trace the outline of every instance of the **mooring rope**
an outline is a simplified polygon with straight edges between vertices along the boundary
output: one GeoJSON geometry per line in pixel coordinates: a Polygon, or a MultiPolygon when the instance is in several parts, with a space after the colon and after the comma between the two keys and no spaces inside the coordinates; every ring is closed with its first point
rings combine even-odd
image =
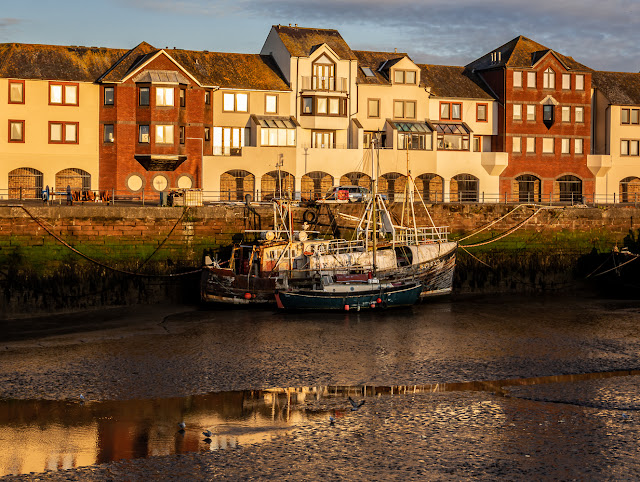
{"type": "MultiPolygon", "coordinates": [[[[466,248],[477,247],[489,244],[499,240],[511,234],[524,225],[546,207],[541,205],[536,211],[523,221],[515,226],[506,231],[499,236],[486,241],[464,246],[460,245],[458,246],[466,248]]],[[[467,239],[471,236],[466,236],[468,237],[462,239],[467,239]]]]}
{"type": "MultiPolygon", "coordinates": [[[[22,205],[12,205],[11,207],[17,207],[22,209],[26,214],[46,231],[46,232],[60,243],[83,258],[99,266],[112,271],[131,276],[148,277],[169,278],[189,275],[202,271],[202,269],[193,270],[188,272],[171,274],[147,274],[128,271],[112,267],[86,255],[72,246],[59,236],[53,232],[38,218],[31,213],[27,208],[22,205]]],[[[184,217],[189,208],[187,206],[180,217],[164,239],[148,258],[142,264],[139,269],[141,269],[157,252],[164,244],[173,232],[179,223],[184,217]]]]}
{"type": "MultiPolygon", "coordinates": [[[[637,260],[640,256],[640,255],[636,255],[631,253],[627,253],[628,255],[633,256],[633,258],[625,262],[598,274],[597,274],[592,277],[596,277],[601,276],[607,273],[618,269],[625,265],[637,260]]],[[[593,273],[586,277],[589,278],[593,273]]],[[[615,257],[614,259],[614,264],[615,262],[615,257]]]]}

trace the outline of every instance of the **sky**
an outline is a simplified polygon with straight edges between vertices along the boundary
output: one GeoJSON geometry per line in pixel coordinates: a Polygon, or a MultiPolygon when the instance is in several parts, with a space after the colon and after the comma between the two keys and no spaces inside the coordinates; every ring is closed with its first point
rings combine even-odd
{"type": "Polygon", "coordinates": [[[464,65],[520,35],[527,37],[596,70],[637,72],[640,68],[640,0],[455,0],[213,0],[0,0],[0,43],[11,42],[132,48],[143,40],[157,47],[247,53],[259,53],[272,25],[278,24],[305,27],[337,29],[352,49],[406,52],[417,63],[464,65]]]}

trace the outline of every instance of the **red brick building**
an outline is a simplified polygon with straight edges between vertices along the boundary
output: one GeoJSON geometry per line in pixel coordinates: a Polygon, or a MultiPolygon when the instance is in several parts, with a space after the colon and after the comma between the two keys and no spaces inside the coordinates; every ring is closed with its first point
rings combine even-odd
{"type": "Polygon", "coordinates": [[[500,192],[506,199],[524,201],[578,201],[583,195],[592,196],[595,189],[595,177],[587,167],[587,156],[590,152],[591,120],[591,69],[573,60],[524,37],[520,36],[466,66],[482,79],[498,101],[498,131],[492,150],[509,152],[509,164],[500,177],[500,192]]]}

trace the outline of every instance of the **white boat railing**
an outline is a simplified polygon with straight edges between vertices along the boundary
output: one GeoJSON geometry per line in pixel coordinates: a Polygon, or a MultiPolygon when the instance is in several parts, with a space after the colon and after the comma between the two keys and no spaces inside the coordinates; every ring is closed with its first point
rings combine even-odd
{"type": "Polygon", "coordinates": [[[401,227],[396,227],[394,239],[394,243],[399,244],[413,245],[422,244],[426,244],[440,241],[445,243],[448,239],[449,229],[446,225],[442,227],[423,227],[415,228],[401,227]]]}
{"type": "Polygon", "coordinates": [[[327,254],[341,254],[348,253],[356,251],[361,251],[365,249],[365,241],[361,239],[355,240],[348,240],[339,239],[335,240],[330,240],[326,245],[326,250],[327,254]]]}

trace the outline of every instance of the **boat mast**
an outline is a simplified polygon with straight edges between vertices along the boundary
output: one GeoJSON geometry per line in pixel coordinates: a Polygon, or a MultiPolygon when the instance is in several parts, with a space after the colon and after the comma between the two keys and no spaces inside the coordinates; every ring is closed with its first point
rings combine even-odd
{"type": "Polygon", "coordinates": [[[378,139],[376,138],[374,142],[372,138],[371,148],[372,148],[371,164],[372,168],[372,192],[373,196],[372,205],[372,250],[373,277],[376,277],[376,261],[377,239],[377,221],[376,217],[377,189],[377,179],[375,169],[376,166],[374,160],[374,145],[375,143],[377,157],[375,161],[379,162],[379,150],[378,139]]]}

